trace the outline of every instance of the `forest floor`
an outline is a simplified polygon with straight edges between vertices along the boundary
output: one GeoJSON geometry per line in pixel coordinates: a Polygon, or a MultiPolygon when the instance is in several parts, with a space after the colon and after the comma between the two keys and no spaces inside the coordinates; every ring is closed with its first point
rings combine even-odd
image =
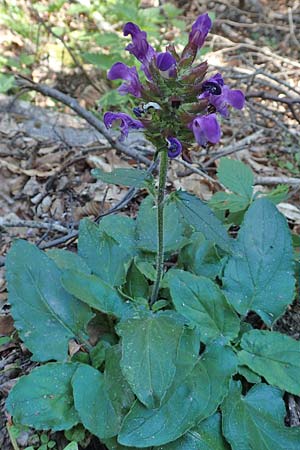
{"type": "MultiPolygon", "coordinates": [[[[4,412],[5,397],[18,378],[30,370],[29,353],[18,338],[9,310],[4,272],[5,256],[14,238],[25,238],[42,248],[58,247],[73,249],[79,220],[87,216],[94,219],[112,207],[126,196],[127,188],[105,184],[92,178],[90,173],[92,168],[108,169],[137,166],[134,151],[151,160],[152,148],[139,134],[133,134],[126,144],[130,152],[125,155],[74,111],[64,104],[55,103],[50,96],[37,93],[31,102],[20,100],[18,96],[0,95],[0,332],[0,408],[0,448],[4,450],[21,449],[32,444],[32,433],[25,431],[16,443],[8,435],[6,426],[10,419],[4,412]]],[[[246,93],[247,103],[243,111],[235,111],[223,124],[223,136],[220,145],[207,151],[192,152],[190,164],[172,160],[168,181],[168,191],[181,187],[207,201],[220,188],[215,177],[219,159],[224,156],[234,157],[248,164],[255,174],[255,190],[266,191],[279,184],[286,184],[290,187],[287,199],[279,205],[294,234],[300,234],[300,1],[251,0],[184,1],[176,0],[176,5],[182,9],[182,16],[189,26],[200,13],[211,11],[216,15],[212,32],[208,39],[209,51],[206,55],[212,72],[220,71],[230,86],[241,89],[246,93]]],[[[45,67],[39,67],[40,77],[35,75],[35,82],[47,84],[77,99],[82,108],[94,109],[95,85],[105,91],[110,88],[103,74],[92,68],[88,80],[77,67],[72,71],[53,73],[45,67]]],[[[300,340],[300,304],[292,306],[278,324],[278,329],[300,340]]],[[[286,399],[289,425],[300,425],[300,400],[293,395],[286,399]]],[[[141,191],[122,209],[123,213],[134,217],[145,192],[141,191]]],[[[18,52],[17,37],[12,36],[10,52],[18,52]]],[[[144,7],[153,6],[154,1],[143,1],[144,7]]],[[[63,448],[63,440],[57,438],[58,449],[63,448]]],[[[4,28],[3,33],[14,33],[4,28]]],[[[2,50],[9,51],[6,43],[2,50]]]]}

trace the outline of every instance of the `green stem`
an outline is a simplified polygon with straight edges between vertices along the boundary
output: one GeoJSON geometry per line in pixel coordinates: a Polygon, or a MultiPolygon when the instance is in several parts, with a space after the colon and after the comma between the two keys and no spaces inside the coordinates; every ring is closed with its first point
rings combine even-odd
{"type": "Polygon", "coordinates": [[[166,151],[162,151],[160,160],[159,181],[157,196],[157,248],[156,271],[156,278],[155,282],[153,286],[152,294],[150,302],[151,307],[157,300],[161,280],[163,272],[164,258],[164,208],[165,188],[167,176],[168,160],[168,156],[166,151]]]}

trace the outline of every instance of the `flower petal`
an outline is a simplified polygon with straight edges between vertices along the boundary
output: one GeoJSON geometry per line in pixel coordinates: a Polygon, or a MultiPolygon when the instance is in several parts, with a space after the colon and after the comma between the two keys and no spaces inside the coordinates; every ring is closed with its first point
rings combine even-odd
{"type": "Polygon", "coordinates": [[[120,113],[106,112],[104,115],[103,120],[106,127],[107,128],[111,128],[114,122],[119,121],[119,125],[121,133],[120,140],[124,140],[124,138],[128,136],[129,129],[137,129],[144,128],[143,124],[139,121],[132,118],[128,115],[124,113],[120,113]]]}
{"type": "Polygon", "coordinates": [[[176,59],[168,52],[161,52],[163,53],[159,53],[156,58],[156,64],[159,70],[163,71],[167,71],[168,70],[174,65],[176,65],[176,59]]]}
{"type": "Polygon", "coordinates": [[[242,109],[244,106],[245,102],[245,98],[244,93],[240,90],[229,90],[227,93],[226,98],[227,102],[232,106],[237,109],[242,109]]]}
{"type": "Polygon", "coordinates": [[[200,15],[197,19],[192,26],[192,30],[189,35],[189,42],[195,45],[200,49],[203,45],[208,33],[210,30],[212,26],[212,22],[210,18],[207,13],[206,14],[200,15]]]}
{"type": "Polygon", "coordinates": [[[174,158],[178,156],[179,156],[182,151],[182,145],[180,141],[176,138],[172,137],[168,137],[170,138],[167,138],[168,146],[168,155],[170,158],[174,158]]]}
{"type": "Polygon", "coordinates": [[[193,120],[192,125],[192,129],[197,143],[203,146],[208,142],[215,144],[220,140],[221,135],[221,131],[220,126],[217,120],[216,114],[209,114],[209,115],[197,117],[193,120]]]}

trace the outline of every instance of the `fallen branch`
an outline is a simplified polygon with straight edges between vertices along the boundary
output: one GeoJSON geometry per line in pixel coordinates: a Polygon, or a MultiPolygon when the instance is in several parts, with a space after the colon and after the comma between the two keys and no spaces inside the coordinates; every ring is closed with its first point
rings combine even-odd
{"type": "Polygon", "coordinates": [[[59,224],[55,222],[39,222],[31,220],[5,220],[2,218],[0,218],[0,227],[8,228],[8,227],[12,228],[14,227],[23,228],[21,227],[31,228],[42,229],[51,231],[55,231],[63,233],[67,233],[69,231],[66,227],[59,224]]]}
{"type": "Polygon", "coordinates": [[[300,187],[300,178],[289,177],[285,176],[256,176],[255,179],[255,184],[264,185],[271,185],[286,184],[300,187]]]}
{"type": "Polygon", "coordinates": [[[33,90],[40,93],[45,96],[52,98],[69,107],[81,117],[87,121],[90,125],[104,136],[113,148],[114,148],[121,153],[125,154],[131,158],[150,166],[151,162],[150,160],[142,155],[137,151],[133,149],[130,149],[126,146],[122,144],[114,137],[111,134],[106,128],[102,121],[99,120],[95,115],[79,105],[76,99],[73,98],[68,95],[61,92],[56,89],[34,82],[24,77],[18,76],[17,79],[17,84],[22,88],[26,90],[33,90]]]}

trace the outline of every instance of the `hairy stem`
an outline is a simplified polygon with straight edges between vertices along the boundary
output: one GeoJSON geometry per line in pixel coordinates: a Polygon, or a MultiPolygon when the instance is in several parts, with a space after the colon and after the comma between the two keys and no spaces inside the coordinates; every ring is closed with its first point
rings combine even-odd
{"type": "Polygon", "coordinates": [[[150,302],[151,307],[157,300],[160,284],[163,272],[164,258],[164,207],[165,189],[167,174],[168,160],[168,156],[166,151],[162,151],[160,160],[159,181],[157,196],[157,248],[156,271],[157,273],[155,282],[153,286],[152,294],[150,302]]]}

